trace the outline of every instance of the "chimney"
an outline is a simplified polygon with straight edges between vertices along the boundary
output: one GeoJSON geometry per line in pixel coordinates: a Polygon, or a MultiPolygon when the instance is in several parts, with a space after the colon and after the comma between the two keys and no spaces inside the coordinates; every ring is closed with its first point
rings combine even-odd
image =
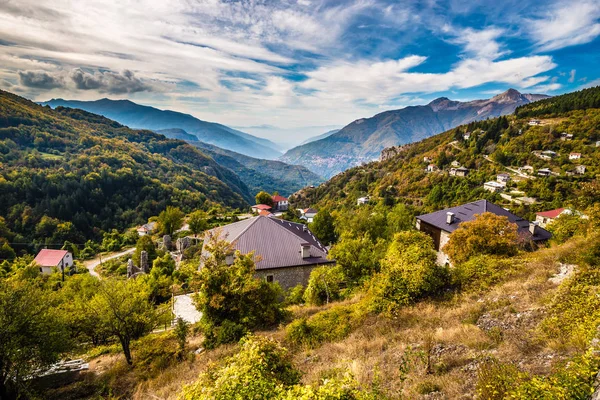
{"type": "Polygon", "coordinates": [[[311,257],[310,256],[310,244],[306,243],[302,243],[301,246],[301,251],[302,257],[303,259],[311,257]]]}
{"type": "Polygon", "coordinates": [[[225,260],[226,265],[228,265],[229,266],[234,264],[234,255],[232,252],[231,254],[227,254],[225,260]]]}
{"type": "Polygon", "coordinates": [[[453,224],[455,220],[454,218],[455,214],[452,212],[447,212],[447,216],[446,221],[448,225],[453,224]]]}
{"type": "Polygon", "coordinates": [[[530,232],[532,236],[535,236],[537,234],[538,230],[539,223],[536,221],[529,223],[529,232],[530,232]]]}
{"type": "Polygon", "coordinates": [[[302,225],[302,228],[305,233],[307,230],[307,229],[306,225],[302,225]]]}

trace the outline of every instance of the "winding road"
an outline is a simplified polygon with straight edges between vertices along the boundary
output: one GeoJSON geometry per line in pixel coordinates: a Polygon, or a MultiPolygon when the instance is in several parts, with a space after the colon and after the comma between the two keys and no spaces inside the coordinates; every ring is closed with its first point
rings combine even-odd
{"type": "Polygon", "coordinates": [[[109,253],[102,256],[102,260],[99,256],[95,258],[84,262],[84,266],[88,269],[90,274],[93,276],[100,278],[100,275],[94,269],[102,262],[121,257],[125,255],[135,253],[135,247],[120,252],[114,253],[109,253]]]}

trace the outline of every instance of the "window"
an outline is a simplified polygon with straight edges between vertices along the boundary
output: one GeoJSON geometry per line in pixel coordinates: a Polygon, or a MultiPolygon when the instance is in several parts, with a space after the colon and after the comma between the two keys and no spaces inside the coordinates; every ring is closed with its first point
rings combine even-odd
{"type": "Polygon", "coordinates": [[[272,275],[266,275],[266,282],[271,283],[273,283],[274,280],[274,276],[272,275]]]}

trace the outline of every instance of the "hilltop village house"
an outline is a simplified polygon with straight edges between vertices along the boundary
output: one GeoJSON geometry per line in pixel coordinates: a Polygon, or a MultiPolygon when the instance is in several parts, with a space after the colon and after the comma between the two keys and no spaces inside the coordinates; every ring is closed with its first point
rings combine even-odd
{"type": "MultiPolygon", "coordinates": [[[[327,250],[305,225],[286,221],[281,219],[261,215],[210,230],[205,234],[204,243],[211,237],[216,235],[232,244],[233,249],[239,251],[243,254],[254,252],[256,263],[256,276],[270,282],[278,282],[285,291],[299,284],[306,286],[311,272],[318,266],[335,264],[334,260],[327,259],[327,250]]],[[[228,255],[226,261],[230,266],[234,261],[234,254],[228,255]]],[[[207,253],[203,248],[203,255],[207,257],[207,253]]]]}
{"type": "Polygon", "coordinates": [[[536,222],[538,222],[541,227],[545,228],[557,218],[561,215],[565,214],[570,216],[573,212],[567,208],[558,208],[558,209],[542,212],[536,213],[536,222]]]}
{"type": "Polygon", "coordinates": [[[313,208],[307,208],[305,209],[298,209],[298,210],[300,214],[300,219],[306,220],[308,223],[312,223],[317,213],[317,210],[313,208]]]}
{"type": "Polygon", "coordinates": [[[479,200],[474,202],[428,214],[418,216],[416,224],[417,229],[429,235],[433,238],[435,250],[438,252],[438,263],[442,265],[450,262],[447,255],[442,251],[449,239],[451,233],[458,228],[461,223],[473,220],[475,216],[486,212],[490,212],[500,216],[507,216],[510,222],[517,224],[519,236],[524,240],[536,243],[542,243],[550,239],[551,233],[542,228],[535,222],[530,222],[515,215],[497,205],[486,200],[479,200]]]}
{"type": "Polygon", "coordinates": [[[42,249],[37,255],[34,260],[34,263],[38,265],[39,269],[42,274],[51,274],[54,268],[56,268],[60,271],[64,271],[64,269],[73,266],[73,257],[71,253],[65,250],[60,250],[42,249]]]}
{"type": "Polygon", "coordinates": [[[289,207],[289,203],[288,199],[282,196],[278,195],[272,196],[273,205],[272,207],[268,205],[262,204],[258,204],[251,207],[251,211],[256,214],[267,215],[267,213],[280,213],[284,211],[287,211],[289,207]]]}
{"type": "Polygon", "coordinates": [[[142,225],[136,229],[137,232],[139,236],[143,236],[148,235],[152,233],[156,227],[156,222],[149,222],[149,223],[142,225]]]}

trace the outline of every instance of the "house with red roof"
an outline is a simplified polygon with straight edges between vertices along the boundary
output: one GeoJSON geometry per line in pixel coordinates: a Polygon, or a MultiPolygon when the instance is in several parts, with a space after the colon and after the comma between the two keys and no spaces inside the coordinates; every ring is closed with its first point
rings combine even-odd
{"type": "Polygon", "coordinates": [[[34,260],[34,263],[38,265],[41,273],[46,274],[51,274],[54,268],[58,268],[59,272],[69,267],[73,266],[73,257],[71,253],[65,250],[42,249],[37,255],[34,260]]]}
{"type": "Polygon", "coordinates": [[[289,202],[287,198],[279,195],[273,195],[272,198],[274,206],[275,207],[273,207],[275,211],[284,211],[288,210],[289,206],[289,202]]]}
{"type": "Polygon", "coordinates": [[[307,208],[305,209],[297,209],[300,213],[300,219],[306,220],[308,223],[312,223],[314,218],[317,214],[317,210],[313,208],[307,208]]]}
{"type": "Polygon", "coordinates": [[[256,214],[260,213],[262,211],[266,211],[270,212],[272,209],[272,207],[268,205],[262,204],[256,204],[258,205],[253,205],[251,208],[252,212],[256,214]]]}
{"type": "Polygon", "coordinates": [[[558,208],[558,209],[542,212],[536,213],[536,222],[538,222],[540,226],[544,228],[553,221],[561,215],[565,214],[569,215],[573,214],[571,210],[567,208],[558,208]]]}

